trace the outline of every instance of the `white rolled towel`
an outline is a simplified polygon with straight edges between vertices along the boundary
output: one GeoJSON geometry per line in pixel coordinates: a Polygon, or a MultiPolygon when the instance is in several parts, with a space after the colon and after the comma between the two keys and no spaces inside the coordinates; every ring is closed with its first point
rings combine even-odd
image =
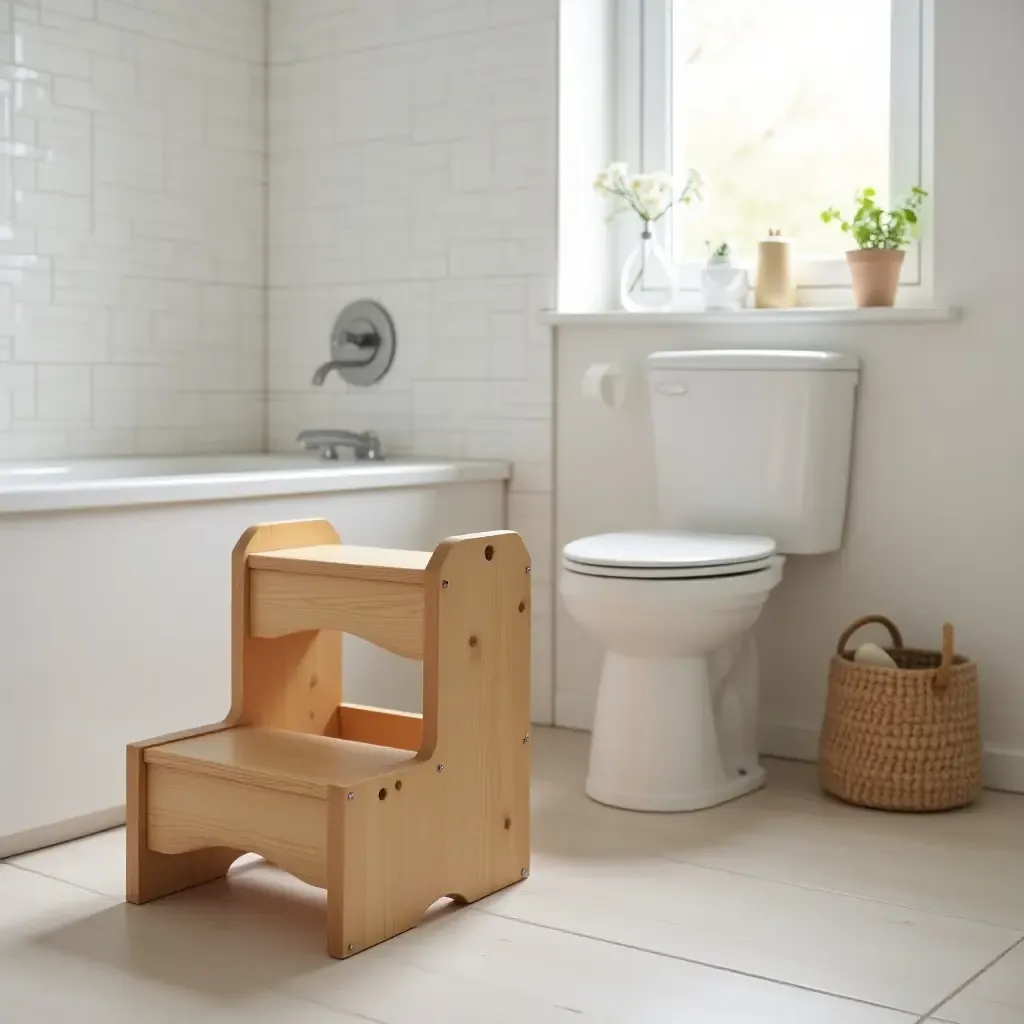
{"type": "Polygon", "coordinates": [[[881,647],[871,642],[859,645],[854,655],[853,660],[858,663],[895,668],[897,664],[893,658],[881,647]]]}

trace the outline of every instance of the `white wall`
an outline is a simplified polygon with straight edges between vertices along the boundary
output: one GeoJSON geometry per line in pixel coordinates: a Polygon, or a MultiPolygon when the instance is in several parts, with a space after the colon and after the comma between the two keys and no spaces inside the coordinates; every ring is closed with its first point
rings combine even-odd
{"type": "MultiPolygon", "coordinates": [[[[298,429],[317,424],[378,428],[392,450],[515,459],[510,521],[525,534],[535,560],[537,719],[546,719],[550,704],[553,389],[550,338],[534,314],[554,301],[558,123],[573,116],[558,100],[558,0],[270,0],[270,263],[264,276],[264,4],[259,0],[0,0],[0,236],[0,362],[0,458],[261,447],[264,428],[264,284],[269,284],[269,425],[272,448],[289,448],[298,429]],[[395,315],[400,347],[393,373],[377,388],[355,392],[333,377],[321,391],[308,384],[313,368],[326,357],[329,327],[344,302],[364,295],[382,299],[395,315]]],[[[565,413],[578,447],[560,452],[573,501],[560,503],[563,534],[599,528],[635,479],[637,525],[644,517],[644,417],[614,429],[569,400],[578,368],[608,351],[638,365],[647,349],[667,345],[786,344],[843,347],[865,356],[848,545],[841,557],[793,565],[764,620],[768,713],[806,746],[822,706],[821,661],[846,618],[884,604],[923,643],[948,615],[985,670],[985,731],[990,744],[1024,749],[1016,638],[1017,525],[1024,510],[1024,433],[1016,422],[1022,365],[1016,297],[1024,213],[1015,199],[1024,150],[1009,114],[1024,103],[1024,6],[1016,0],[937,0],[936,271],[939,297],[968,310],[962,325],[862,330],[560,332],[565,413]]],[[[586,707],[587,684],[575,666],[563,665],[560,703],[586,707]]],[[[561,40],[564,54],[583,38],[575,31],[561,40]]]]}
{"type": "Polygon", "coordinates": [[[387,450],[515,460],[509,507],[510,526],[524,534],[534,561],[534,717],[545,721],[551,714],[551,488],[553,423],[550,332],[538,324],[536,313],[554,302],[556,216],[557,0],[382,0],[356,4],[342,0],[270,0],[270,152],[269,373],[271,446],[288,450],[300,429],[319,425],[379,430],[387,450]],[[328,341],[334,318],[346,302],[363,297],[379,299],[392,312],[398,335],[397,359],[385,381],[370,389],[351,389],[335,375],[319,390],[309,384],[313,370],[329,356],[328,341]]]}
{"type": "Polygon", "coordinates": [[[259,0],[0,0],[0,458],[260,449],[264,441],[265,335],[263,311],[265,164],[265,9],[259,0]]]}
{"type": "MultiPolygon", "coordinates": [[[[579,398],[579,377],[590,362],[620,359],[641,382],[643,356],[657,348],[755,346],[829,347],[863,358],[848,528],[844,551],[833,557],[790,559],[784,581],[769,603],[759,629],[762,644],[767,747],[783,754],[813,755],[824,701],[827,659],[843,626],[859,615],[880,610],[898,621],[911,644],[937,647],[942,620],[956,624],[959,648],[980,662],[987,781],[1024,790],[1024,659],[1022,653],[1024,554],[1024,437],[1020,394],[1024,371],[1020,302],[1024,208],[1015,198],[1024,169],[1024,141],[1007,112],[1024,108],[1024,5],[1014,0],[937,0],[935,259],[938,297],[965,309],[963,323],[945,325],[802,328],[561,329],[558,338],[558,543],[590,531],[650,524],[653,518],[649,423],[643,399],[616,415],[579,398]]],[[[596,654],[577,629],[560,614],[557,633],[558,721],[586,725],[592,702],[596,654]]]]}

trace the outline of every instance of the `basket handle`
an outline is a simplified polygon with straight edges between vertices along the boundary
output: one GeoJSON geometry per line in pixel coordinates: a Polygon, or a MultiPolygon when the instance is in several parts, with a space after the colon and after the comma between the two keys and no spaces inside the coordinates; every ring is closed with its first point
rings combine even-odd
{"type": "Polygon", "coordinates": [[[933,692],[942,693],[948,688],[954,660],[955,646],[954,630],[952,624],[947,622],[942,626],[942,643],[940,664],[933,685],[933,692]]]}
{"type": "Polygon", "coordinates": [[[894,648],[900,648],[904,646],[902,635],[896,625],[887,617],[880,615],[871,615],[857,619],[841,634],[837,646],[837,653],[841,655],[845,652],[847,643],[860,628],[870,624],[879,624],[885,627],[890,635],[894,648]]]}

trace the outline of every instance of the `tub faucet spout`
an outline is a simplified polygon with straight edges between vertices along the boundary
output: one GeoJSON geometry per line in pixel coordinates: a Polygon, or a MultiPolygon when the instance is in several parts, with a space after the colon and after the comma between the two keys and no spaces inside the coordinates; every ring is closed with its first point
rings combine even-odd
{"type": "Polygon", "coordinates": [[[329,429],[303,430],[296,439],[306,450],[320,450],[322,460],[337,461],[339,447],[351,448],[357,460],[381,461],[384,457],[380,437],[374,431],[358,432],[329,429]]]}

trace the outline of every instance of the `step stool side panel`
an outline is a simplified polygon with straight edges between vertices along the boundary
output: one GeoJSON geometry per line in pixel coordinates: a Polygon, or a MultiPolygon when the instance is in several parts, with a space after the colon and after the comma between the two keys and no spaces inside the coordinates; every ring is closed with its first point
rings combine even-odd
{"type": "Polygon", "coordinates": [[[530,647],[530,556],[519,534],[505,532],[452,539],[438,547],[428,569],[427,600],[436,604],[436,631],[426,637],[427,655],[424,664],[424,713],[436,706],[437,742],[433,762],[444,763],[445,790],[444,817],[437,824],[446,840],[444,894],[470,903],[524,878],[529,871],[530,689],[531,652],[530,647]]]}
{"type": "Polygon", "coordinates": [[[321,735],[330,734],[341,699],[341,634],[327,631],[308,631],[266,640],[250,635],[250,582],[249,555],[261,552],[339,543],[338,533],[323,519],[255,526],[245,532],[235,547],[232,558],[232,688],[231,723],[279,728],[321,735]]]}
{"type": "Polygon", "coordinates": [[[414,765],[346,789],[332,787],[328,799],[328,953],[343,959],[414,926],[434,901],[446,896],[470,903],[524,878],[529,872],[530,559],[519,535],[503,533],[448,540],[435,551],[426,575],[423,744],[414,765]]]}

